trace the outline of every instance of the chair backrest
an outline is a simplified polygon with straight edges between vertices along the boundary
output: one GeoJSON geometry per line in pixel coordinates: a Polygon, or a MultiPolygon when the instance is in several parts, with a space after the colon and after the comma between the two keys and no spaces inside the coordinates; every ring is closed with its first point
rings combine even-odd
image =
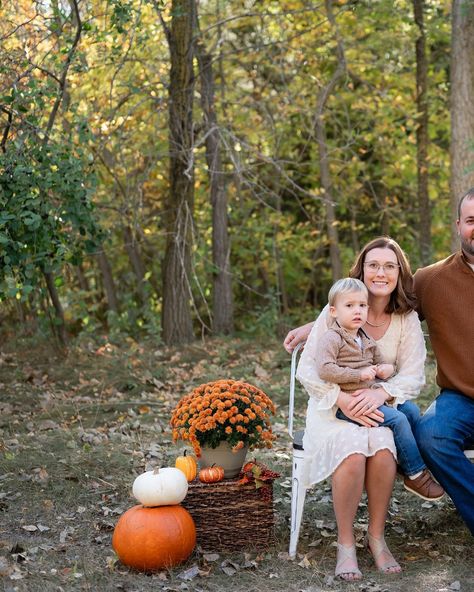
{"type": "Polygon", "coordinates": [[[295,393],[296,373],[298,358],[299,354],[304,346],[304,342],[300,342],[295,348],[292,353],[290,375],[290,389],[289,400],[288,423],[288,432],[292,440],[294,440],[293,426],[294,412],[295,393]]]}

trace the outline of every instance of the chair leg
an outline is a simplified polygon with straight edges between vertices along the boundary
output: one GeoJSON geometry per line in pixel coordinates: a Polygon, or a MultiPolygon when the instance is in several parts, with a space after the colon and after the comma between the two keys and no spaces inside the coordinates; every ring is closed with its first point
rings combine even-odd
{"type": "Polygon", "coordinates": [[[302,479],[301,474],[304,462],[303,458],[298,458],[294,456],[293,461],[292,491],[291,504],[291,526],[290,537],[289,554],[290,558],[294,558],[296,556],[296,552],[301,524],[304,504],[307,489],[304,485],[302,479]]]}

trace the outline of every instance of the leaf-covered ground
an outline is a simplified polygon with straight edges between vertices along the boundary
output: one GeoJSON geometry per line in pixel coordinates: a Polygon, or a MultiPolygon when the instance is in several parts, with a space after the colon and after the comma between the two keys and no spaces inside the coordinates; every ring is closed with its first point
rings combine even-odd
{"type": "MultiPolygon", "coordinates": [[[[361,542],[367,525],[366,504],[362,501],[357,523],[360,563],[365,579],[349,585],[333,579],[336,534],[328,482],[315,487],[307,497],[298,557],[292,562],[287,556],[290,491],[291,448],[286,431],[289,358],[277,341],[258,343],[247,339],[210,340],[179,350],[127,342],[117,345],[76,344],[65,358],[46,343],[5,342],[0,357],[0,574],[5,592],[116,591],[137,592],[153,590],[200,591],[273,590],[315,592],[339,590],[366,592],[433,591],[474,590],[474,562],[471,537],[448,500],[430,504],[406,493],[398,481],[394,491],[386,536],[404,571],[401,576],[387,576],[377,573],[361,542]],[[255,452],[256,457],[281,474],[274,488],[276,534],[274,546],[266,550],[250,548],[247,552],[225,553],[197,549],[188,562],[173,570],[148,575],[130,571],[118,563],[110,545],[113,529],[118,517],[135,503],[130,492],[134,477],[148,467],[172,465],[182,446],[173,445],[168,424],[171,410],[179,398],[200,383],[224,377],[244,379],[262,388],[279,404],[273,426],[278,438],[273,450],[255,452]]],[[[423,393],[422,406],[435,394],[433,386],[423,393]]],[[[301,397],[299,421],[303,418],[305,397],[301,397]]]]}

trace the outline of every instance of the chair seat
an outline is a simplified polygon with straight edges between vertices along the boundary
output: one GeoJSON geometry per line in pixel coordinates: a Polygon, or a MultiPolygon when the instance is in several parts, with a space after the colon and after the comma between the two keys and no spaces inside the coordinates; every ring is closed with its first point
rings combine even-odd
{"type": "Polygon", "coordinates": [[[293,448],[299,450],[304,450],[303,445],[304,430],[299,430],[295,432],[293,442],[293,448]]]}
{"type": "Polygon", "coordinates": [[[472,461],[474,462],[474,449],[468,449],[464,451],[466,457],[472,461]]]}

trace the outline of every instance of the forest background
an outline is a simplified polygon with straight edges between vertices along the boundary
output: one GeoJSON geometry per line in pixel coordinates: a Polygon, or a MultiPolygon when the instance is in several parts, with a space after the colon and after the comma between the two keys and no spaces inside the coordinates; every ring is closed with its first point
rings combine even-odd
{"type": "Polygon", "coordinates": [[[281,334],[291,325],[311,318],[324,304],[330,282],[346,273],[359,247],[371,237],[387,233],[401,242],[415,268],[447,255],[456,244],[450,227],[455,199],[474,183],[472,161],[474,114],[470,94],[473,89],[473,1],[327,0],[322,2],[231,0],[53,0],[43,1],[1,1],[0,46],[0,285],[3,321],[13,321],[17,332],[48,334],[52,329],[62,343],[75,334],[127,334],[135,338],[160,337],[168,344],[181,344],[208,333],[281,334]]]}

